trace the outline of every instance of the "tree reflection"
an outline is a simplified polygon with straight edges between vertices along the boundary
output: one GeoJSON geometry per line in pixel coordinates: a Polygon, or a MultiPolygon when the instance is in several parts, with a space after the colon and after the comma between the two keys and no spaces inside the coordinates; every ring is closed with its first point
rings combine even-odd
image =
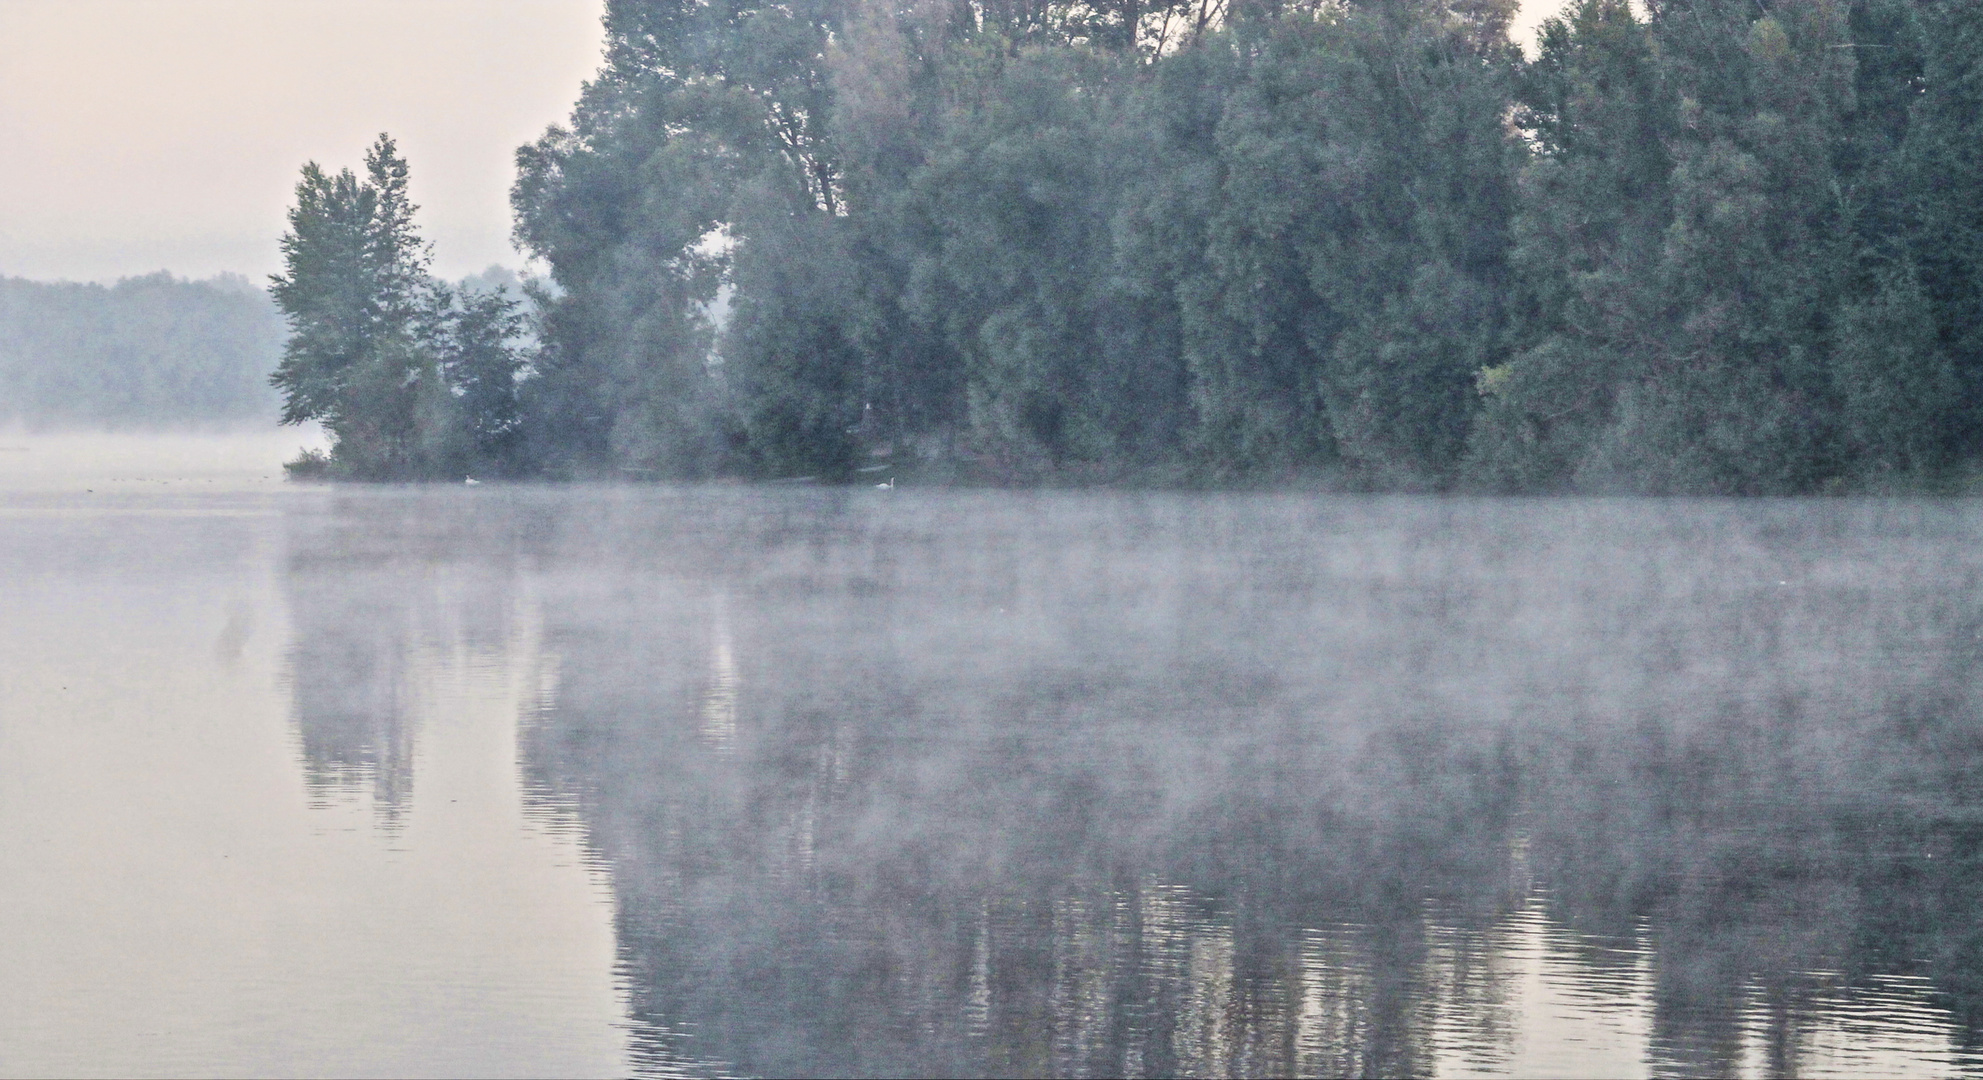
{"type": "Polygon", "coordinates": [[[415,740],[432,679],[443,661],[500,651],[510,636],[513,619],[515,567],[509,553],[518,522],[505,508],[462,506],[429,494],[401,493],[396,499],[342,498],[326,512],[291,515],[283,589],[293,628],[288,670],[306,785],[316,806],[349,801],[368,802],[384,825],[398,827],[412,802],[415,740]]]}
{"type": "Polygon", "coordinates": [[[436,535],[397,535],[391,589],[325,563],[292,562],[292,595],[319,641],[297,657],[299,723],[329,763],[385,745],[383,730],[340,718],[379,715],[394,666],[336,637],[398,626],[409,641],[452,619],[496,633],[502,618],[459,614],[522,577],[540,602],[557,688],[524,728],[524,770],[548,804],[570,806],[610,868],[639,1068],[654,1073],[1347,1075],[1618,1070],[1677,1075],[1789,1072],[1840,1061],[1870,1071],[1973,1072],[1983,997],[1976,712],[1978,522],[1955,506],[1372,502],[1263,497],[938,495],[880,503],[856,493],[570,492],[436,535]],[[407,589],[421,575],[493,582],[489,588],[407,589]]]}
{"type": "Polygon", "coordinates": [[[305,781],[318,805],[367,794],[383,821],[396,822],[411,802],[414,718],[410,714],[407,662],[408,597],[385,572],[361,571],[313,560],[307,552],[292,554],[286,594],[294,622],[295,642],[289,658],[297,729],[305,768],[305,781]]]}

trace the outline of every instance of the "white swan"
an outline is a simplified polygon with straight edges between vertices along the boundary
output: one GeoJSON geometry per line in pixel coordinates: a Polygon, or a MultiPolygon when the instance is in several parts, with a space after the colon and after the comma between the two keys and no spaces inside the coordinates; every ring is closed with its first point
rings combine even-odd
{"type": "Polygon", "coordinates": [[[891,476],[888,481],[874,485],[876,488],[882,490],[892,490],[894,486],[894,478],[891,476]]]}

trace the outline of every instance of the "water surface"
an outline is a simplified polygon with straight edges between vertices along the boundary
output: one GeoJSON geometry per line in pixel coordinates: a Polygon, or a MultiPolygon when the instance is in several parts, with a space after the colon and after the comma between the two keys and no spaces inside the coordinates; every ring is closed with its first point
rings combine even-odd
{"type": "Polygon", "coordinates": [[[44,468],[30,484],[0,463],[0,1061],[5,1074],[823,1074],[1938,1075],[1983,1073],[1983,738],[1975,695],[1983,659],[1983,506],[1964,502],[1491,501],[1250,494],[1068,494],[720,488],[306,488],[216,475],[212,485],[102,485],[107,473],[44,468]]]}

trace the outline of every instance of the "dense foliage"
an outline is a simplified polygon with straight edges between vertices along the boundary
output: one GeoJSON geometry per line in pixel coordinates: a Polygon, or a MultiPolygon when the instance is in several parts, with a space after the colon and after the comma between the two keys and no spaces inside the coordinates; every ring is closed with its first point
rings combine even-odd
{"type": "Polygon", "coordinates": [[[515,343],[522,331],[521,301],[502,291],[456,290],[430,276],[430,249],[418,236],[407,191],[409,171],[391,139],[382,135],[367,154],[365,179],[346,169],[332,175],[313,162],[304,166],[282,245],[286,273],[273,278],[270,292],[289,324],[290,336],[271,381],[284,394],[283,423],[321,422],[333,441],[328,456],[305,455],[291,471],[373,479],[459,479],[475,472],[501,474],[515,465],[518,428],[517,385],[523,361],[515,343]]]}
{"type": "Polygon", "coordinates": [[[266,418],[274,403],[266,379],[281,349],[284,328],[273,306],[247,279],[233,276],[192,282],[161,273],[101,285],[0,278],[0,424],[40,426],[153,427],[165,424],[231,424],[266,418]]]}
{"type": "Polygon", "coordinates": [[[1521,143],[1504,122],[1520,66],[1501,0],[1231,9],[1222,4],[882,4],[828,0],[789,5],[611,2],[606,64],[572,119],[519,153],[518,240],[548,263],[562,295],[547,308],[539,376],[527,389],[534,463],[554,472],[845,477],[862,470],[1022,480],[1131,476],[1219,480],[1325,471],[1384,486],[1439,487],[1455,483],[1477,406],[1476,372],[1500,360],[1508,333],[1509,237],[1521,143]]]}
{"type": "MultiPolygon", "coordinates": [[[[533,360],[517,382],[507,468],[553,476],[849,478],[861,473],[1007,481],[1267,482],[1304,477],[1377,490],[1607,490],[1753,493],[1941,483],[1969,473],[1983,446],[1983,7],[1956,0],[1579,0],[1544,29],[1531,60],[1507,39],[1513,0],[1109,0],[1100,4],[997,0],[610,0],[605,62],[565,126],[518,152],[516,239],[550,268],[533,360]]],[[[415,364],[392,360],[392,439],[418,430],[415,364]]],[[[324,400],[318,412],[357,437],[356,414],[324,400]]]]}
{"type": "Polygon", "coordinates": [[[1471,454],[1482,477],[1512,487],[1589,486],[1720,492],[1800,491],[1869,479],[1933,476],[1983,453],[1983,338],[1978,337],[1979,141],[1983,7],[1941,0],[1656,3],[1643,21],[1618,0],[1588,0],[1544,33],[1539,60],[1523,73],[1521,121],[1535,142],[1523,166],[1513,254],[1526,305],[1503,361],[1484,370],[1485,405],[1471,454]]]}

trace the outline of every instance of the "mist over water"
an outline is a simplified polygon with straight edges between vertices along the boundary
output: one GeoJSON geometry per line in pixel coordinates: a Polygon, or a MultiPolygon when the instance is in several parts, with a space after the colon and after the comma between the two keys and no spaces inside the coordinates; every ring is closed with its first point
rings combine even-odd
{"type": "MultiPolygon", "coordinates": [[[[237,425],[203,431],[195,429],[161,432],[76,429],[28,430],[0,426],[0,495],[15,514],[40,498],[82,495],[229,494],[280,489],[284,481],[283,463],[305,448],[322,448],[326,438],[315,425],[277,430],[259,425],[237,425]]],[[[103,500],[81,500],[70,507],[77,511],[104,509],[103,500]]]]}
{"type": "Polygon", "coordinates": [[[1982,778],[1974,689],[1983,648],[1983,507],[1958,501],[1467,500],[1293,495],[534,487],[74,491],[10,478],[0,510],[0,861],[0,1072],[430,1074],[1894,1075],[1983,1073],[1983,936],[1976,928],[1982,778]]]}

